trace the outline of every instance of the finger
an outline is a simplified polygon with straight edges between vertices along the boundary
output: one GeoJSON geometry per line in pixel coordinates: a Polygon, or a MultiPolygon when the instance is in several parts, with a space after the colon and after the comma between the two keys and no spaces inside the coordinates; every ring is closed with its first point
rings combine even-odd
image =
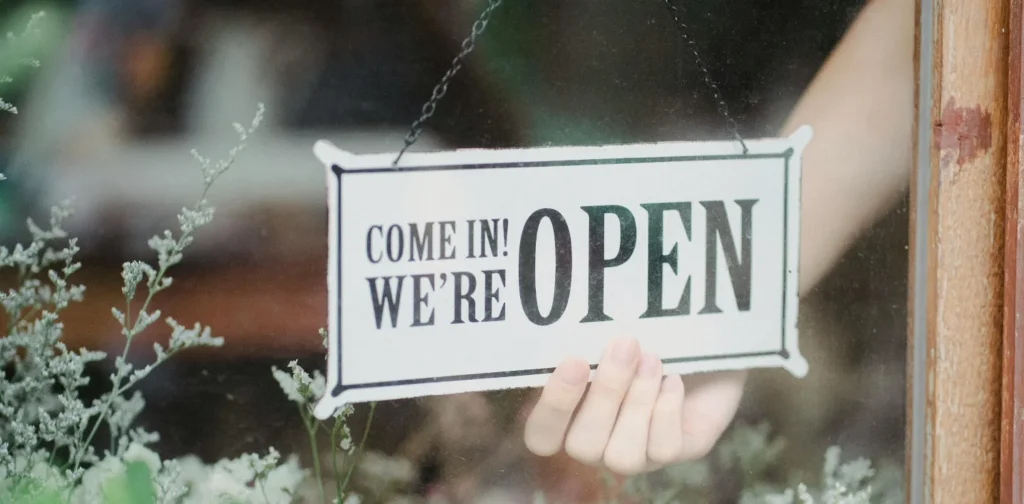
{"type": "Polygon", "coordinates": [[[615,341],[610,345],[598,367],[594,379],[579,411],[569,430],[565,445],[567,453],[574,458],[584,463],[595,464],[601,460],[623,399],[633,379],[637,366],[640,352],[637,340],[630,338],[623,338],[615,341]]]}
{"type": "Polygon", "coordinates": [[[737,410],[742,396],[746,375],[746,371],[730,371],[689,377],[686,389],[686,395],[683,405],[682,420],[683,452],[680,460],[692,460],[701,458],[708,454],[731,422],[737,410]]]}
{"type": "Polygon", "coordinates": [[[625,397],[620,411],[604,453],[604,465],[620,475],[634,475],[644,471],[647,465],[648,434],[650,429],[652,415],[659,393],[661,382],[662,362],[652,354],[643,353],[641,357],[636,375],[625,397]]]}
{"type": "Polygon", "coordinates": [[[653,410],[649,438],[647,445],[647,455],[652,463],[660,465],[669,465],[683,458],[684,454],[683,432],[681,427],[683,423],[684,387],[681,379],[678,375],[666,376],[662,383],[660,392],[653,410]]]}
{"type": "Polygon", "coordinates": [[[588,364],[580,359],[566,359],[555,369],[544,388],[536,406],[527,418],[524,430],[524,440],[528,449],[535,454],[541,456],[551,456],[561,449],[563,439],[573,413],[586,388],[590,369],[588,364]]]}

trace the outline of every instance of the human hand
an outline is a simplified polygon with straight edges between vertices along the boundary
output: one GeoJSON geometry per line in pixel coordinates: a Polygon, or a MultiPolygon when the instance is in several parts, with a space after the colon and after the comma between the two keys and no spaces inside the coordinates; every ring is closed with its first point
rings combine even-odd
{"type": "Polygon", "coordinates": [[[571,457],[586,464],[601,465],[620,475],[632,475],[655,470],[669,464],[702,458],[711,450],[736,413],[742,395],[746,371],[710,373],[688,377],[686,388],[679,375],[663,376],[661,360],[654,355],[642,352],[634,338],[620,338],[608,344],[588,392],[589,365],[583,359],[569,358],[560,364],[549,379],[526,422],[524,436],[527,448],[536,455],[552,456],[564,448],[571,457]]]}

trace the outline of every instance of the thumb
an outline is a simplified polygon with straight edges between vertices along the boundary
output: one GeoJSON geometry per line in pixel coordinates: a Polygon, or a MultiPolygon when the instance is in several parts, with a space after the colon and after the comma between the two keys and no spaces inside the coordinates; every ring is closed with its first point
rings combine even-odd
{"type": "Polygon", "coordinates": [[[727,371],[687,376],[683,378],[686,391],[682,414],[683,451],[682,458],[686,460],[700,459],[708,454],[731,423],[738,409],[747,375],[747,371],[727,371]]]}

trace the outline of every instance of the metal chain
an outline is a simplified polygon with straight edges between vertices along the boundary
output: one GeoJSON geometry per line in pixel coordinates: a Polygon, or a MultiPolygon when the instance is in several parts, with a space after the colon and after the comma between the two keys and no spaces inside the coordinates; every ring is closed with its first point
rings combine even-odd
{"type": "Polygon", "coordinates": [[[665,5],[667,6],[672,17],[681,36],[687,43],[695,59],[696,64],[703,75],[704,80],[712,92],[720,113],[726,120],[733,135],[740,143],[742,147],[744,156],[748,153],[748,149],[743,139],[739,133],[737,124],[730,115],[726,104],[717,85],[715,84],[707,67],[703,60],[699,55],[696,43],[687,33],[690,29],[681,18],[680,9],[669,0],[664,0],[665,5]]]}
{"type": "MultiPolygon", "coordinates": [[[[460,52],[453,60],[451,66],[433,90],[431,97],[422,107],[420,116],[411,126],[404,140],[404,144],[393,163],[395,167],[406,151],[418,140],[425,122],[435,113],[437,105],[446,93],[451,80],[462,67],[465,57],[475,48],[477,39],[485,30],[496,8],[501,4],[502,0],[488,0],[488,5],[474,23],[470,35],[462,43],[460,52]]],[[[744,156],[749,152],[746,144],[739,132],[738,127],[731,115],[718,87],[714,82],[706,65],[700,56],[696,43],[688,34],[689,28],[682,19],[679,8],[668,0],[664,0],[680,34],[687,43],[703,76],[703,80],[712,91],[719,112],[726,119],[729,129],[742,146],[744,156]]]]}
{"type": "Polygon", "coordinates": [[[453,60],[451,66],[434,89],[430,98],[423,106],[421,110],[421,115],[412,125],[404,140],[404,145],[394,161],[393,166],[397,165],[403,155],[417,140],[421,132],[424,123],[434,114],[437,104],[446,93],[451,80],[462,67],[465,58],[475,47],[477,38],[483,33],[495,9],[501,4],[502,0],[488,0],[488,5],[474,23],[469,37],[463,40],[460,53],[453,60]]]}

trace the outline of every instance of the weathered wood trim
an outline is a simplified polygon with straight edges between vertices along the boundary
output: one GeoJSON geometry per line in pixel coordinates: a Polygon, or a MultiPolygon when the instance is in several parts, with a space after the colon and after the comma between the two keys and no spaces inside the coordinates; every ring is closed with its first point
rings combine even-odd
{"type": "Polygon", "coordinates": [[[934,59],[935,41],[931,0],[916,0],[914,64],[917,80],[914,98],[915,116],[913,143],[914,161],[911,174],[909,214],[910,254],[908,269],[908,327],[906,425],[906,493],[909,503],[922,504],[929,502],[929,486],[925,484],[927,473],[927,459],[930,453],[928,442],[930,435],[926,407],[928,395],[927,372],[928,325],[929,314],[934,314],[934,296],[928,296],[926,287],[934,284],[934,233],[932,216],[936,215],[933,181],[929,167],[931,155],[930,143],[931,135],[931,73],[935,64],[934,59]]]}
{"type": "Polygon", "coordinates": [[[1004,244],[1005,228],[1008,41],[1009,2],[1000,0],[918,0],[920,42],[917,53],[930,55],[928,64],[919,69],[919,108],[928,107],[929,114],[919,114],[915,128],[916,159],[911,193],[914,210],[910,340],[911,401],[908,492],[912,502],[943,503],[993,503],[999,501],[1004,305],[1004,244]]]}
{"type": "Polygon", "coordinates": [[[1024,0],[1011,0],[1009,24],[1008,92],[1006,185],[1005,260],[1003,350],[1000,479],[1000,503],[1005,504],[1018,504],[1024,502],[1024,403],[1024,315],[1024,224],[1020,211],[1024,194],[1021,185],[1024,181],[1021,172],[1024,167],[1024,144],[1021,133],[1024,74],[1024,0]]]}

